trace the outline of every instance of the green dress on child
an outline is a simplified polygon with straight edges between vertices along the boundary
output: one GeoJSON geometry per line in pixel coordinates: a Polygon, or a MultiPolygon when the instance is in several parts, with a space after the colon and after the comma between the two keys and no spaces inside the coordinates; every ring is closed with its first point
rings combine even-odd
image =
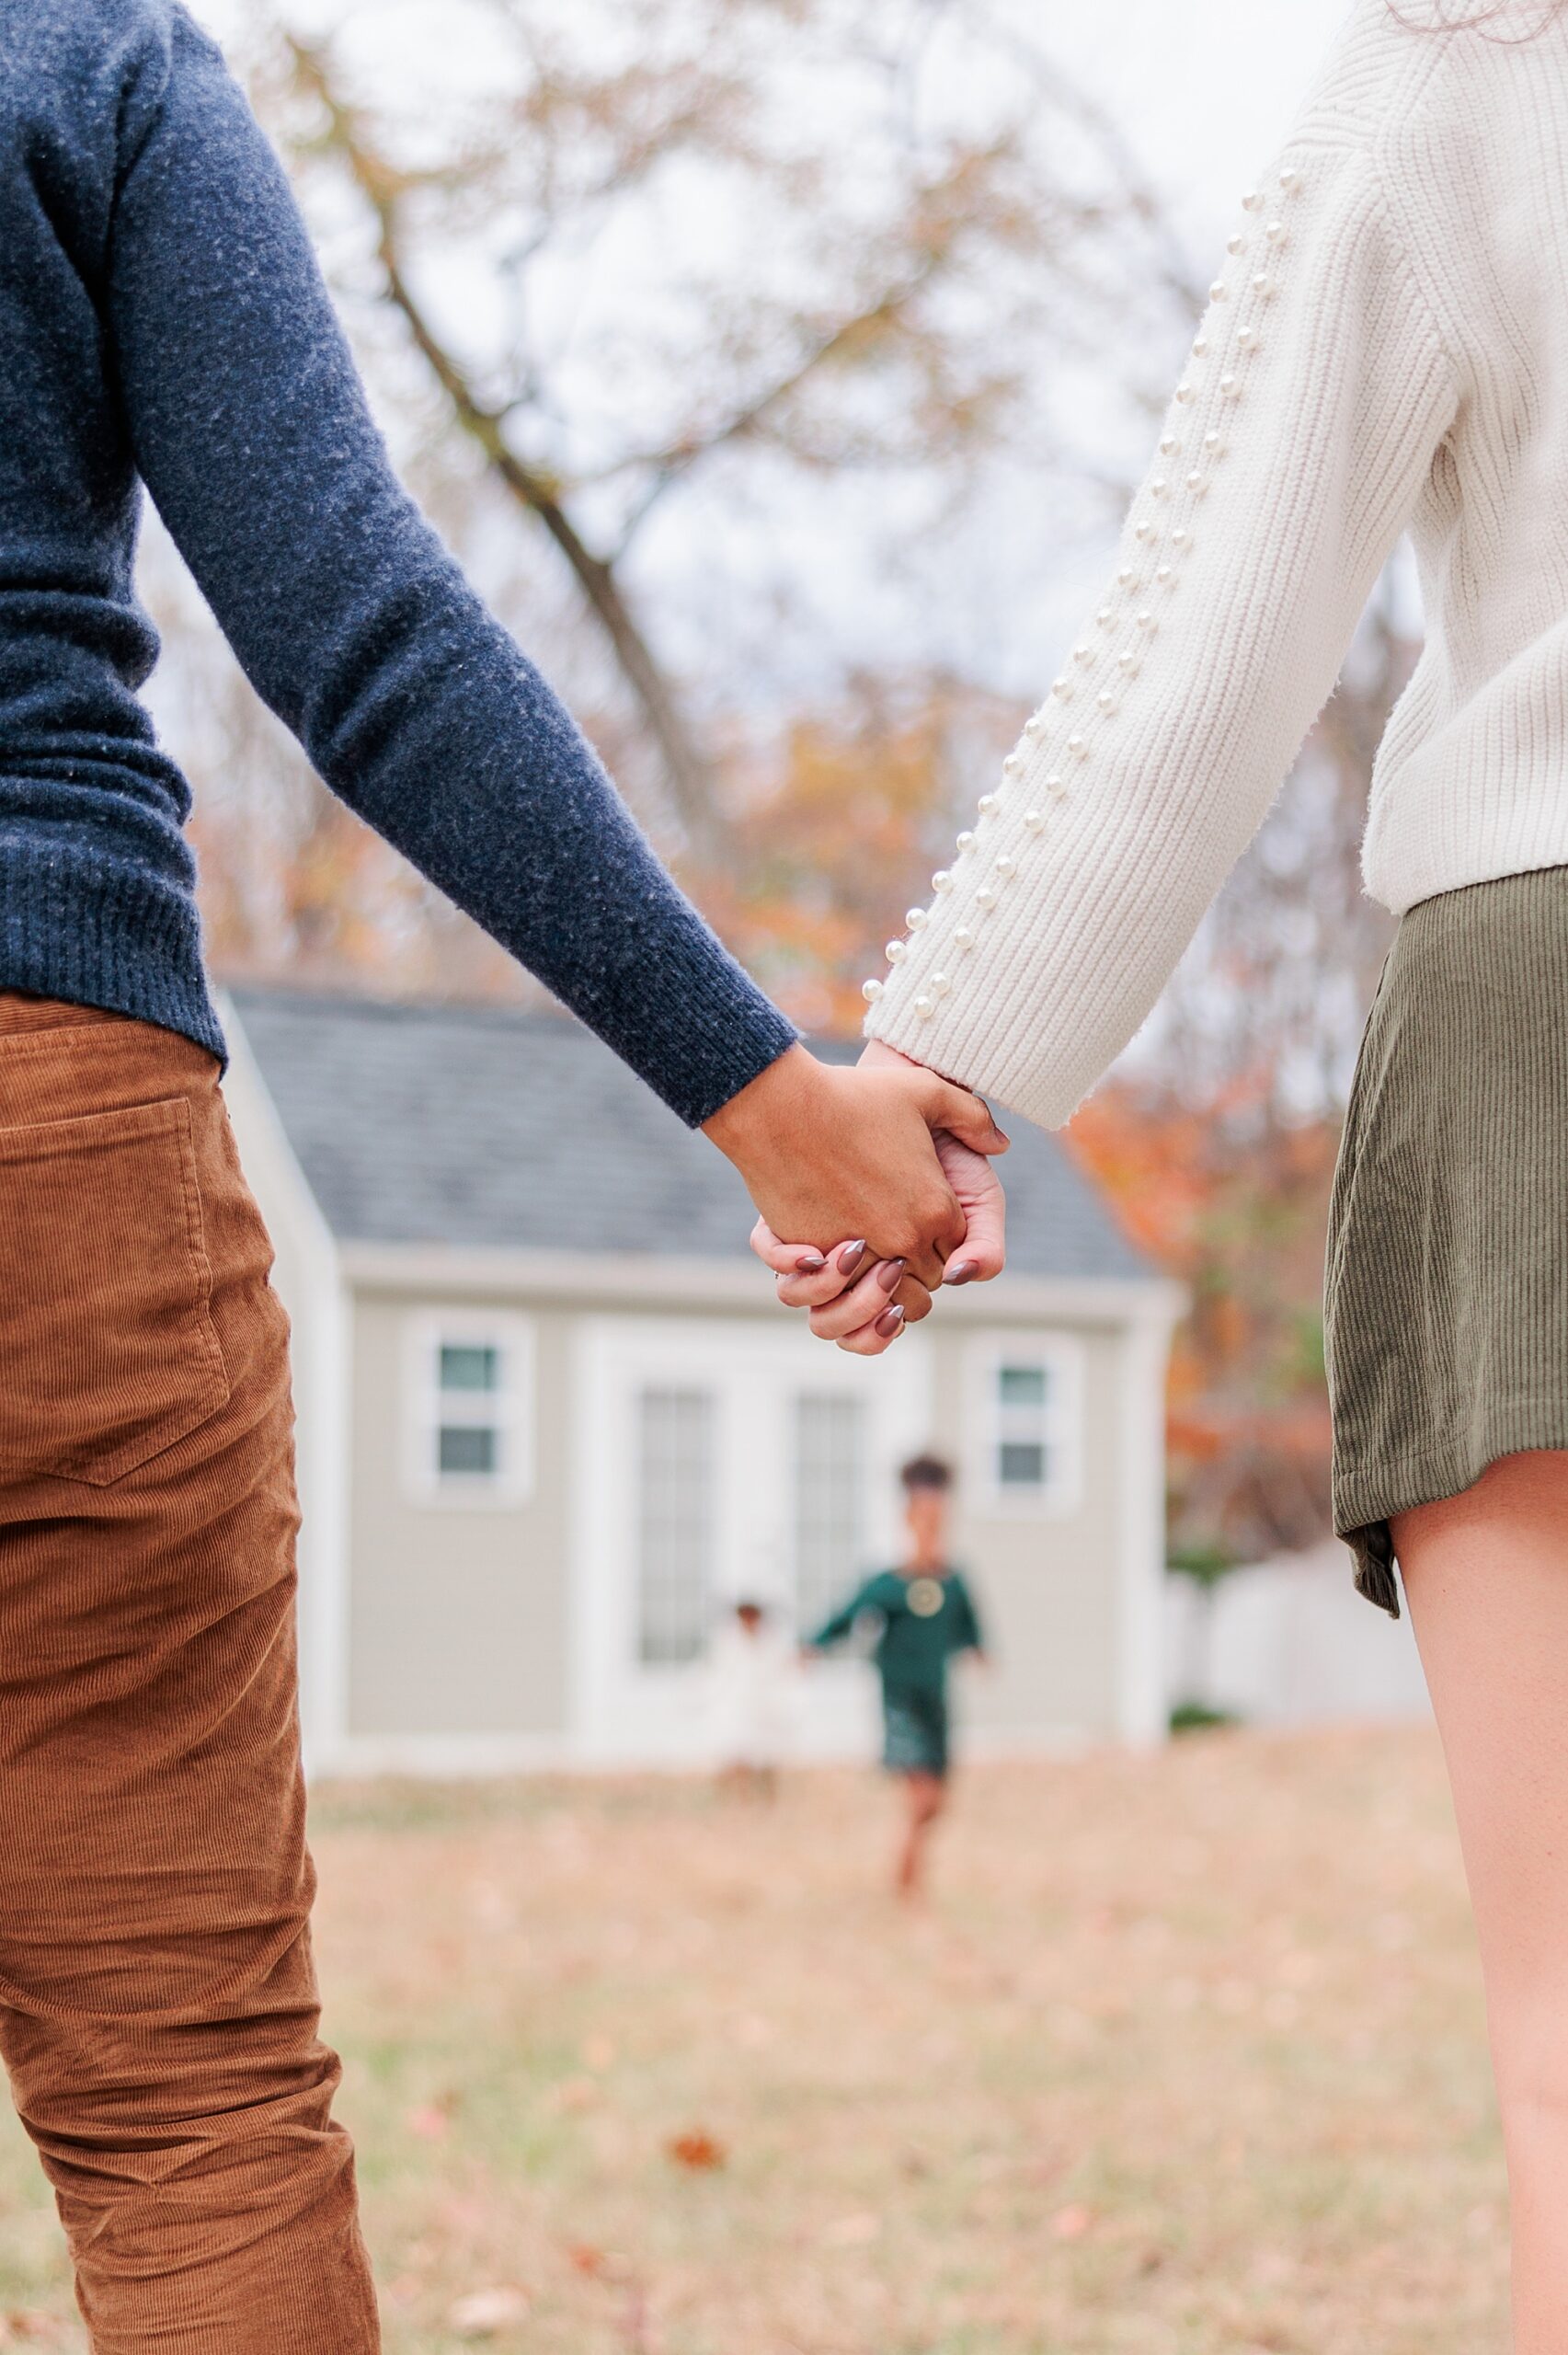
{"type": "Polygon", "coordinates": [[[844,1640],[861,1618],[875,1615],[881,1622],[873,1657],[881,1679],[885,1729],[883,1763],[890,1772],[946,1776],[949,1765],[949,1719],[946,1683],[947,1661],[957,1652],[984,1648],[979,1614],[962,1573],[954,1568],[929,1574],[906,1575],[889,1568],[872,1575],[808,1639],[812,1649],[827,1649],[844,1640]]]}

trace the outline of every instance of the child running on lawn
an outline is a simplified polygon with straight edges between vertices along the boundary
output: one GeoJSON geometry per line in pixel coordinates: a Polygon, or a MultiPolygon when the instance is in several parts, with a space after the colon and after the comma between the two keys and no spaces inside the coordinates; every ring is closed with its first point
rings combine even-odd
{"type": "Polygon", "coordinates": [[[883,1763],[903,1785],[906,1812],[896,1872],[898,1894],[912,1899],[922,1890],[928,1837],[944,1806],[950,1760],[947,1663],[955,1654],[968,1651],[985,1660],[979,1617],[965,1578],[947,1557],[948,1508],[954,1476],[947,1463],[925,1453],[905,1464],[899,1476],[906,1498],[907,1554],[901,1566],[874,1574],[807,1639],[808,1651],[824,1651],[841,1642],[864,1615],[875,1614],[881,1622],[874,1656],[881,1678],[885,1725],[883,1763]]]}

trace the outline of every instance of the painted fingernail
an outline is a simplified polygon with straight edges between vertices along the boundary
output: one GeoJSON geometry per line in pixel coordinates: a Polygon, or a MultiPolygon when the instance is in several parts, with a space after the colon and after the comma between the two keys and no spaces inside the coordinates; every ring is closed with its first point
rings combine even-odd
{"type": "Polygon", "coordinates": [[[821,1271],[826,1268],[827,1262],[825,1256],[817,1252],[808,1252],[796,1258],[795,1272],[801,1275],[812,1275],[821,1271]]]}
{"type": "Polygon", "coordinates": [[[859,1266],[864,1256],[866,1246],[863,1239],[845,1244],[837,1254],[837,1266],[841,1273],[846,1276],[852,1275],[859,1266]]]}
{"type": "Polygon", "coordinates": [[[893,1304],[876,1320],[875,1330],[882,1338],[890,1338],[901,1329],[905,1317],[905,1312],[901,1304],[893,1304]]]}
{"type": "Polygon", "coordinates": [[[885,1292],[890,1293],[896,1291],[902,1278],[906,1264],[904,1258],[896,1258],[884,1263],[877,1269],[877,1281],[885,1292]]]}
{"type": "Polygon", "coordinates": [[[945,1285],[959,1286],[973,1281],[979,1271],[978,1263],[964,1260],[951,1265],[945,1270],[944,1280],[945,1285]]]}

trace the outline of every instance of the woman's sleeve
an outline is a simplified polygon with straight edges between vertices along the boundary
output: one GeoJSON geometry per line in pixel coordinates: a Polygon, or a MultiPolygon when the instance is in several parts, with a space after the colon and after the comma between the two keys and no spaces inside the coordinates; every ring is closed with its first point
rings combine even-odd
{"type": "Polygon", "coordinates": [[[1301,140],[1247,200],[1147,477],[1129,512],[1113,579],[971,827],[883,982],[869,983],[871,1035],[1048,1127],[1063,1123],[1142,1023],[1230,870],[1260,823],[1332,688],[1371,588],[1410,515],[1459,404],[1457,376],[1391,223],[1368,136],[1340,144],[1301,140]]]}
{"type": "Polygon", "coordinates": [[[693,1126],[715,1110],[790,1046],[795,1033],[727,953],[659,865],[569,714],[475,593],[395,477],[283,173],[214,45],[177,8],[156,98],[125,113],[135,131],[116,196],[104,302],[132,450],[154,500],[255,688],[298,737],[326,783],[534,973],[693,1126]]]}

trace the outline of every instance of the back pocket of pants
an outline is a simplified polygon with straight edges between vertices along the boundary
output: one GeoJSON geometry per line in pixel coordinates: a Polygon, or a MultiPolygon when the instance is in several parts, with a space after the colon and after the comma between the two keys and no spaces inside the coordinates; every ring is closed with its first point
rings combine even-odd
{"type": "Polygon", "coordinates": [[[211,1271],[204,1246],[189,1106],[183,1097],[27,1128],[0,1129],[0,1480],[54,1475],[106,1486],[173,1444],[224,1405],[230,1390],[210,1308],[211,1271]]]}

